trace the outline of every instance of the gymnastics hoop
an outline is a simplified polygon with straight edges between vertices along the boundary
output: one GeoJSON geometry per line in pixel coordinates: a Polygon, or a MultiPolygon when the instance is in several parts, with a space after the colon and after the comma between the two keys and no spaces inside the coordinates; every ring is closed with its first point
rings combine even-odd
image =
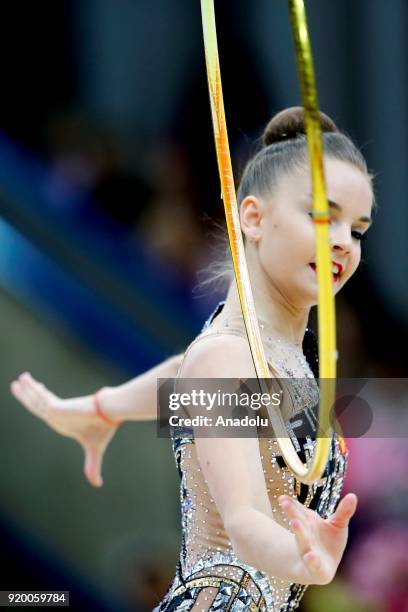
{"type": "MultiPolygon", "coordinates": [[[[288,436],[283,418],[279,409],[270,413],[271,422],[285,463],[299,481],[309,485],[322,477],[329,457],[332,433],[330,414],[335,399],[336,379],[336,331],[329,230],[329,214],[324,177],[321,132],[314,70],[306,17],[303,0],[288,0],[305,118],[306,131],[311,169],[313,193],[313,219],[315,224],[316,260],[318,287],[318,341],[320,393],[316,442],[314,452],[309,465],[300,460],[291,441],[288,436]]],[[[201,8],[207,75],[216,151],[229,240],[234,270],[246,331],[258,381],[272,393],[270,374],[261,339],[250,282],[242,237],[228,141],[222,90],[213,0],[201,0],[201,8]]]]}

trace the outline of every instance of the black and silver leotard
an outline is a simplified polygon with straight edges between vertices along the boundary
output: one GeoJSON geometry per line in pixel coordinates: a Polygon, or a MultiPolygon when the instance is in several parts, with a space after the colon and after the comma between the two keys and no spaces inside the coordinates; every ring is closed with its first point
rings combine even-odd
{"type": "MultiPolygon", "coordinates": [[[[221,518],[202,472],[196,452],[193,435],[187,436],[172,438],[173,450],[181,481],[180,487],[182,542],[179,560],[174,578],[165,596],[153,612],[224,611],[236,612],[245,610],[279,612],[295,610],[307,587],[303,585],[291,583],[266,574],[255,567],[249,566],[236,556],[221,518]]],[[[300,483],[286,466],[276,441],[268,438],[259,438],[259,445],[265,481],[273,515],[277,522],[289,530],[289,525],[276,500],[282,494],[291,495],[324,518],[331,516],[338,503],[346,471],[347,453],[343,440],[333,434],[329,459],[323,477],[311,486],[300,483]]],[[[303,352],[313,372],[317,378],[317,344],[315,334],[307,329],[303,344],[303,352]]],[[[299,458],[305,463],[313,454],[314,440],[308,436],[301,439],[295,437],[294,442],[299,458]]],[[[205,325],[200,335],[187,350],[203,335],[211,334],[211,325],[224,303],[220,303],[205,325]]],[[[246,334],[242,327],[231,326],[225,333],[246,334]]],[[[295,432],[299,417],[298,413],[291,429],[295,432]]]]}

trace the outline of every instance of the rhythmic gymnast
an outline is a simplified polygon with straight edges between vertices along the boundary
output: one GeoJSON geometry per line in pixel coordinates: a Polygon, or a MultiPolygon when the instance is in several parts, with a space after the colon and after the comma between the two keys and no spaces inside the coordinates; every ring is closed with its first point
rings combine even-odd
{"type": "MultiPolygon", "coordinates": [[[[299,482],[286,466],[275,438],[203,438],[192,435],[171,438],[181,482],[182,545],[174,579],[155,612],[232,610],[282,611],[295,609],[308,585],[326,585],[334,578],[346,546],[349,522],[357,507],[357,495],[350,493],[340,500],[348,453],[343,440],[333,433],[329,461],[321,480],[309,487],[299,482]]],[[[265,128],[262,148],[249,161],[242,176],[237,194],[241,225],[256,310],[272,378],[309,378],[307,392],[291,404],[284,421],[305,416],[313,391],[318,393],[315,340],[307,325],[311,309],[318,302],[311,180],[302,108],[289,108],[274,116],[265,128]]],[[[101,470],[104,453],[118,426],[124,420],[156,419],[157,378],[256,378],[256,374],[247,341],[235,279],[231,280],[225,299],[207,321],[202,330],[185,351],[121,386],[104,388],[90,396],[61,399],[26,372],[11,384],[12,393],[23,405],[59,433],[76,439],[85,451],[85,475],[93,486],[102,486],[101,470]]],[[[342,134],[328,116],[320,112],[327,191],[330,210],[330,244],[333,266],[333,290],[336,295],[358,268],[361,257],[361,242],[370,226],[374,203],[372,179],[362,154],[346,135],[342,134]]],[[[312,456],[315,439],[299,439],[296,450],[303,462],[312,456]]]]}

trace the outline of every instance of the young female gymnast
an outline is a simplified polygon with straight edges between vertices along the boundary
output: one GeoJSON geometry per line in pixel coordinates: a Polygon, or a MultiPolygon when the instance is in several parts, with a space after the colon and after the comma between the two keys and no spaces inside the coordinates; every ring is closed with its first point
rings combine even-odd
{"type": "MultiPolygon", "coordinates": [[[[287,468],[274,438],[194,438],[193,433],[171,439],[181,480],[182,547],[175,577],[156,612],[238,610],[282,611],[295,609],[309,584],[327,585],[334,577],[346,545],[349,521],[356,509],[357,497],[349,493],[339,502],[348,453],[341,438],[333,434],[329,459],[323,477],[311,486],[302,485],[287,468]]],[[[313,455],[314,437],[296,438],[296,423],[310,421],[310,407],[316,403],[317,356],[313,333],[306,327],[311,307],[317,304],[317,283],[311,182],[302,108],[289,108],[273,117],[265,129],[262,149],[247,163],[238,191],[241,225],[257,315],[272,377],[311,380],[305,391],[294,395],[290,411],[284,416],[300,459],[306,461],[313,455]]],[[[13,393],[26,407],[60,433],[76,438],[85,450],[85,474],[92,484],[100,487],[102,456],[120,421],[128,419],[147,419],[156,417],[156,378],[256,378],[244,326],[234,278],[225,298],[184,353],[117,388],[106,387],[93,396],[61,400],[26,372],[10,385],[13,393]]],[[[326,185],[331,215],[330,234],[333,269],[333,290],[336,294],[356,271],[361,257],[361,240],[368,229],[374,204],[372,181],[363,157],[348,137],[338,131],[332,120],[321,112],[326,185]]]]}

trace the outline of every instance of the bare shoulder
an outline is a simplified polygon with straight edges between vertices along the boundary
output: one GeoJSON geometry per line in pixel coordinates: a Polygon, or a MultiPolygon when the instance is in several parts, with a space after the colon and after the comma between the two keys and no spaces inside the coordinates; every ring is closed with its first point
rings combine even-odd
{"type": "Polygon", "coordinates": [[[227,334],[210,334],[199,337],[188,352],[184,360],[181,375],[187,378],[247,378],[256,376],[247,339],[241,335],[225,333],[227,334]]]}

